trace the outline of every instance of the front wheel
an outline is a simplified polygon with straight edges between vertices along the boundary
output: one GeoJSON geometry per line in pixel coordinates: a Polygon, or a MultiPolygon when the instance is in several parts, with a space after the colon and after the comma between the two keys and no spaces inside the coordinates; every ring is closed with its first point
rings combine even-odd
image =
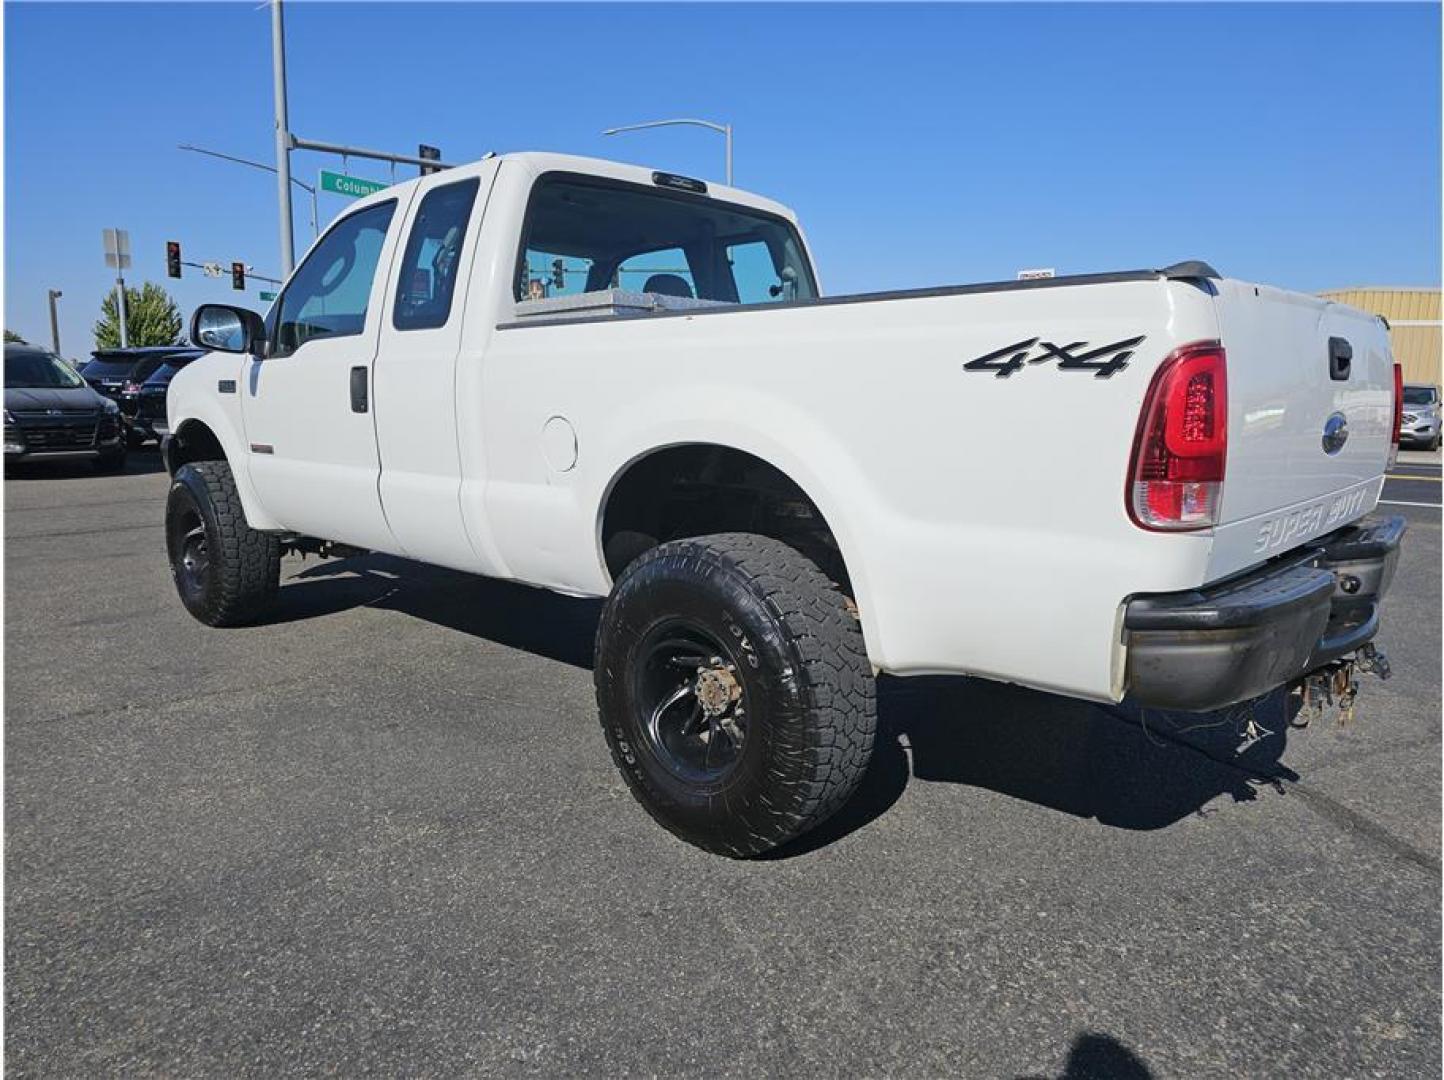
{"type": "Polygon", "coordinates": [[[256,618],[274,599],[279,586],[280,546],[275,536],[252,529],[246,522],[231,470],[225,461],[203,461],[182,466],[173,478],[166,506],[166,538],[171,571],[183,605],[198,621],[214,627],[238,625],[256,618]]]}
{"type": "Polygon", "coordinates": [[[807,558],[778,540],[750,534],[720,534],[662,544],[631,562],[607,602],[598,630],[595,678],[602,727],[616,763],[637,800],[663,827],[704,850],[740,858],[761,855],[820,824],[844,804],[864,775],[873,749],[876,721],[874,680],[856,617],[846,598],[807,558]]]}

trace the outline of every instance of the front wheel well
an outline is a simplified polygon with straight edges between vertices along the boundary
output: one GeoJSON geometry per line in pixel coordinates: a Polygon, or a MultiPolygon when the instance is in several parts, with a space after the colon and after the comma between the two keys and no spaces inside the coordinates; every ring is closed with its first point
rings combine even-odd
{"type": "Polygon", "coordinates": [[[632,463],[612,487],[601,519],[601,546],[608,572],[615,582],[630,563],[650,548],[671,540],[720,533],[750,533],[779,539],[808,557],[851,598],[853,591],[837,538],[815,503],[797,483],[774,465],[746,451],[710,444],[689,444],[658,450],[632,463]]]}
{"type": "Polygon", "coordinates": [[[183,465],[201,461],[227,461],[223,446],[215,434],[203,421],[192,419],[183,422],[169,441],[166,457],[166,464],[172,476],[183,465]]]}

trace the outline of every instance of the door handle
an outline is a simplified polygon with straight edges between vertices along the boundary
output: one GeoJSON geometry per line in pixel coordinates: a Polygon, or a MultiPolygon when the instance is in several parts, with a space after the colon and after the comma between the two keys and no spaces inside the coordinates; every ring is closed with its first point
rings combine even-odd
{"type": "Polygon", "coordinates": [[[352,411],[356,413],[364,413],[368,411],[368,369],[364,366],[358,366],[350,368],[350,402],[352,411]]]}
{"type": "Polygon", "coordinates": [[[1337,337],[1330,337],[1328,341],[1330,379],[1334,381],[1345,381],[1350,377],[1352,354],[1352,347],[1347,340],[1337,337]]]}

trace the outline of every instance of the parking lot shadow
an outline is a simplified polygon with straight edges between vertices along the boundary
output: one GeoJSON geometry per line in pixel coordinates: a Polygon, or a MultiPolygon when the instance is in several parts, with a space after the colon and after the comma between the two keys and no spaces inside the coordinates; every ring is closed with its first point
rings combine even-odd
{"type": "MultiPolygon", "coordinates": [[[[893,805],[911,780],[983,788],[1120,829],[1157,830],[1198,812],[1221,794],[1240,802],[1257,799],[1260,787],[1299,778],[1280,763],[1294,706],[1281,691],[1257,703],[1206,714],[1167,713],[1128,705],[1106,706],[982,679],[942,676],[879,679],[878,740],[870,770],[849,804],[822,826],[774,853],[782,859],[817,849],[869,824],[893,805]]],[[[589,670],[600,603],[384,556],[318,561],[286,575],[273,621],[307,619],[364,605],[395,611],[497,643],[589,670]]]]}
{"type": "Polygon", "coordinates": [[[17,462],[6,462],[4,468],[5,479],[18,481],[83,479],[111,475],[148,475],[164,472],[164,466],[160,453],[154,449],[132,450],[127,456],[125,468],[112,474],[98,472],[92,462],[85,460],[68,460],[17,462]]]}
{"type": "MultiPolygon", "coordinates": [[[[1153,1074],[1145,1062],[1114,1037],[1105,1033],[1087,1032],[1077,1036],[1072,1043],[1065,1067],[1057,1080],[1152,1080],[1153,1074]]],[[[1021,1078],[1021,1080],[1049,1080],[1042,1076],[1021,1078]]]]}

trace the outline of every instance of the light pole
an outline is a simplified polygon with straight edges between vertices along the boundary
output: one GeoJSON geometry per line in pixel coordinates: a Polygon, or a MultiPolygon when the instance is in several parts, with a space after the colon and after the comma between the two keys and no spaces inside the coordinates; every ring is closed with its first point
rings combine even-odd
{"type": "Polygon", "coordinates": [[[48,294],[49,315],[52,335],[52,351],[56,356],[60,356],[60,342],[56,301],[62,296],[61,290],[49,289],[48,294]]]}
{"type": "Polygon", "coordinates": [[[278,184],[281,272],[283,278],[289,277],[294,265],[294,244],[291,208],[290,165],[291,136],[288,125],[283,14],[281,0],[272,0],[273,83],[274,83],[276,171],[278,175],[278,184]]]}
{"type": "MultiPolygon", "coordinates": [[[[273,166],[243,158],[188,144],[178,144],[178,148],[187,151],[199,153],[248,166],[275,174],[279,171],[273,166]]],[[[290,176],[290,182],[308,193],[311,200],[311,222],[313,226],[313,237],[319,235],[318,220],[317,193],[316,188],[296,177],[290,176]]]]}
{"type": "Polygon", "coordinates": [[[720,124],[707,120],[692,118],[678,118],[646,122],[617,127],[605,130],[602,134],[608,136],[631,131],[666,126],[684,125],[705,127],[725,136],[725,165],[726,185],[733,186],[733,133],[731,124],[720,124]]]}

